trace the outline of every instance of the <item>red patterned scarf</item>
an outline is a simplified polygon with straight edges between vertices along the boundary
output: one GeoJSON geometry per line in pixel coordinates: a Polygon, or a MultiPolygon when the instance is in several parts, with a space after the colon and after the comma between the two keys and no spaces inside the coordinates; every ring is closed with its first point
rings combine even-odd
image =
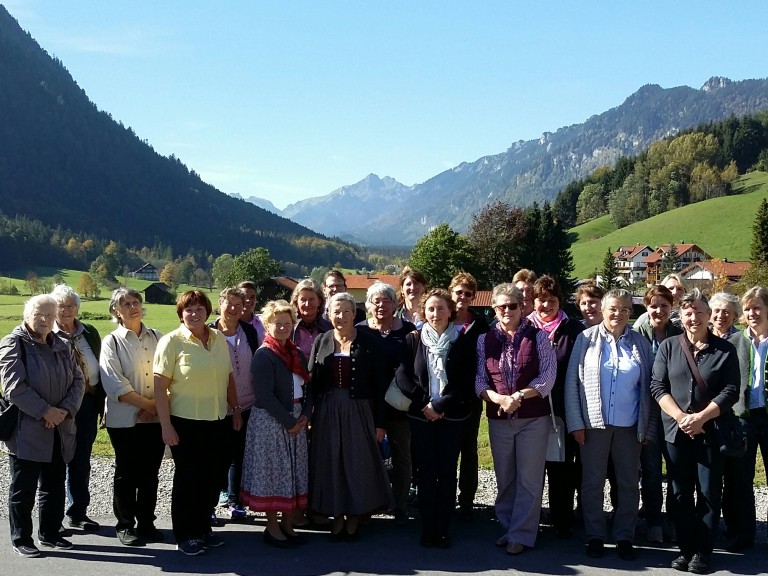
{"type": "Polygon", "coordinates": [[[300,376],[306,384],[309,380],[309,375],[302,361],[297,346],[288,338],[283,345],[271,335],[266,334],[264,338],[263,344],[277,355],[291,372],[300,376]]]}

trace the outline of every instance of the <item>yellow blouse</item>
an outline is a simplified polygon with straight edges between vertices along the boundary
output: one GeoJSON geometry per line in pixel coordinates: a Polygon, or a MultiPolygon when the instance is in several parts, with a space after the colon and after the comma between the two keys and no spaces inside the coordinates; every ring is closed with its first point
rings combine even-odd
{"type": "Polygon", "coordinates": [[[231,367],[228,346],[225,338],[219,331],[209,328],[210,333],[208,350],[183,324],[179,328],[163,336],[158,342],[154,358],[153,372],[171,379],[169,390],[170,415],[195,420],[212,420],[223,419],[227,413],[227,389],[231,367]]]}

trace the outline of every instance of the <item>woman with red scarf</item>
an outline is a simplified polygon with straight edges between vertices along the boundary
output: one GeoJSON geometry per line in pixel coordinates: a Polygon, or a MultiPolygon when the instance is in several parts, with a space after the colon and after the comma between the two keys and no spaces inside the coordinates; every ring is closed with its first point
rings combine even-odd
{"type": "Polygon", "coordinates": [[[267,303],[262,312],[261,319],[266,329],[264,342],[254,355],[251,366],[255,393],[255,402],[248,425],[242,475],[241,502],[252,510],[266,513],[267,523],[263,536],[265,543],[280,548],[288,548],[304,543],[304,539],[295,532],[292,523],[293,511],[306,509],[308,502],[308,452],[306,431],[312,409],[309,376],[304,355],[289,338],[295,321],[295,313],[292,306],[284,299],[267,303]],[[282,517],[278,523],[278,511],[282,517]]]}
{"type": "MultiPolygon", "coordinates": [[[[534,303],[534,311],[527,317],[536,327],[546,333],[557,358],[557,374],[551,396],[555,415],[565,420],[564,393],[564,383],[570,357],[576,338],[586,327],[579,321],[568,317],[561,307],[562,293],[557,281],[548,275],[544,275],[536,280],[533,287],[534,303]]],[[[573,506],[575,490],[581,484],[577,445],[571,434],[565,436],[565,462],[546,462],[550,516],[550,520],[559,539],[571,536],[574,520],[573,506]]]]}

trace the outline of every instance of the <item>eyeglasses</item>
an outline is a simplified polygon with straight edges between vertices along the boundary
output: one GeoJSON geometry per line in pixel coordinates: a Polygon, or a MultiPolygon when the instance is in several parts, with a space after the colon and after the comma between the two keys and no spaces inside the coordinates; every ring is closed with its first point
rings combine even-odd
{"type": "Polygon", "coordinates": [[[615,315],[616,314],[624,315],[628,315],[632,312],[630,308],[616,308],[612,307],[607,310],[609,314],[615,315]]]}
{"type": "Polygon", "coordinates": [[[519,303],[506,303],[508,304],[503,304],[494,306],[494,307],[497,311],[502,312],[507,311],[505,310],[516,311],[519,307],[519,303]]]}
{"type": "Polygon", "coordinates": [[[468,298],[472,298],[475,294],[469,291],[458,290],[454,290],[454,294],[458,296],[462,296],[468,298]]]}

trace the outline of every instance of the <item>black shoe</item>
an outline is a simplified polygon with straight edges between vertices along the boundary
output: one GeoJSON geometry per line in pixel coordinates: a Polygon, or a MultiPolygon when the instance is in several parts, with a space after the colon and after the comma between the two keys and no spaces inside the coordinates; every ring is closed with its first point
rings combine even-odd
{"type": "Polygon", "coordinates": [[[679,555],[676,559],[672,561],[671,566],[673,569],[684,572],[688,572],[689,560],[685,555],[679,555]]]}
{"type": "Polygon", "coordinates": [[[295,545],[303,545],[307,543],[307,541],[305,537],[301,535],[294,533],[292,534],[284,530],[282,526],[280,526],[280,530],[283,535],[288,539],[288,541],[295,545]]]}
{"type": "Polygon", "coordinates": [[[709,571],[709,566],[708,562],[702,556],[698,554],[694,554],[688,564],[688,570],[690,573],[701,574],[707,574],[709,571]]]}
{"type": "Polygon", "coordinates": [[[637,556],[636,551],[631,542],[627,540],[620,540],[616,542],[616,544],[618,550],[618,554],[621,559],[626,561],[630,561],[635,560],[637,556]]]}
{"type": "Polygon", "coordinates": [[[296,546],[287,539],[285,540],[281,540],[273,536],[265,529],[263,533],[263,539],[265,543],[269,545],[277,548],[286,549],[294,548],[296,546]]]}
{"type": "Polygon", "coordinates": [[[17,545],[13,545],[13,550],[22,557],[27,558],[32,558],[40,556],[40,552],[38,548],[32,544],[21,544],[17,545]]]}
{"type": "Polygon", "coordinates": [[[69,550],[73,548],[72,543],[65,539],[61,537],[58,534],[52,538],[45,538],[40,535],[38,540],[41,547],[53,548],[61,550],[69,550]]]}
{"type": "Polygon", "coordinates": [[[203,535],[202,543],[205,548],[215,548],[223,546],[225,544],[224,540],[211,531],[210,531],[203,535]]]}
{"type": "Polygon", "coordinates": [[[589,540],[586,549],[586,553],[588,557],[593,558],[601,558],[604,553],[604,543],[602,539],[597,538],[593,538],[589,540]]]}
{"type": "Polygon", "coordinates": [[[78,518],[70,517],[68,523],[70,527],[74,528],[78,528],[87,531],[97,531],[100,527],[99,523],[85,516],[78,518]]]}
{"type": "Polygon", "coordinates": [[[136,529],[136,535],[140,538],[148,542],[156,543],[165,541],[165,537],[162,532],[155,527],[151,526],[146,528],[140,527],[136,529]]]}
{"type": "Polygon", "coordinates": [[[474,518],[473,505],[460,505],[458,512],[458,517],[461,521],[468,522],[472,522],[474,518]]]}
{"type": "Polygon", "coordinates": [[[422,534],[420,541],[420,546],[427,548],[434,548],[437,544],[437,538],[432,535],[428,534],[422,534]]]}
{"type": "Polygon", "coordinates": [[[142,544],[141,540],[138,537],[134,528],[129,528],[125,529],[121,529],[117,530],[117,536],[122,545],[129,546],[138,546],[142,544]]]}
{"type": "Polygon", "coordinates": [[[177,544],[177,550],[188,556],[195,556],[200,555],[205,553],[205,549],[202,544],[200,540],[191,539],[177,544]]]}
{"type": "Polygon", "coordinates": [[[726,542],[724,549],[729,552],[734,553],[738,553],[743,552],[754,547],[754,540],[751,540],[739,537],[733,537],[726,542]]]}

